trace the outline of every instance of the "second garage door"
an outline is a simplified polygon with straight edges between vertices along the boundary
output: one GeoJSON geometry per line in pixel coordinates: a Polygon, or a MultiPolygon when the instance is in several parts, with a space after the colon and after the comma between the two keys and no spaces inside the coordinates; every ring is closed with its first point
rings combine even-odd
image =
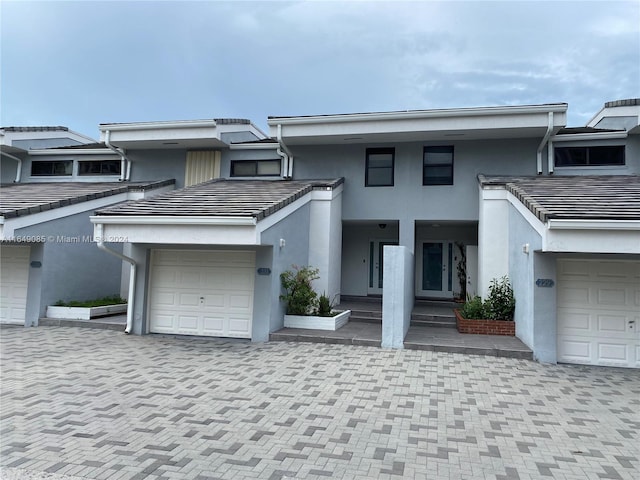
{"type": "Polygon", "coordinates": [[[255,266],[255,252],[245,251],[154,250],[152,254],[150,283],[149,324],[151,332],[189,335],[246,338],[251,338],[255,266]]]}
{"type": "Polygon", "coordinates": [[[558,331],[557,356],[559,362],[640,368],[640,293],[640,261],[593,260],[573,259],[570,260],[558,260],[558,270],[557,327],[558,331]]]}
{"type": "Polygon", "coordinates": [[[0,322],[12,324],[25,324],[25,319],[29,268],[30,246],[3,245],[0,250],[0,322]]]}

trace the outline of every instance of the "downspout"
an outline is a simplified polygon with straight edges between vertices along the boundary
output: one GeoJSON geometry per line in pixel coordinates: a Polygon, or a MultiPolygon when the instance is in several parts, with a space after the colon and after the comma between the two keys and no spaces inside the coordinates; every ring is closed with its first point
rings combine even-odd
{"type": "Polygon", "coordinates": [[[548,170],[549,174],[554,174],[555,159],[553,145],[553,141],[550,139],[548,143],[548,170]]]}
{"type": "Polygon", "coordinates": [[[18,162],[18,164],[15,178],[14,183],[19,183],[21,178],[22,164],[22,159],[12,155],[5,152],[0,152],[1,154],[18,162]]]}
{"type": "Polygon", "coordinates": [[[290,151],[286,146],[282,138],[282,125],[278,123],[277,130],[277,139],[278,143],[277,154],[282,157],[284,162],[283,171],[284,177],[291,179],[293,175],[293,156],[290,151]]]}
{"type": "Polygon", "coordinates": [[[135,288],[137,264],[136,264],[135,260],[109,248],[104,244],[103,237],[103,224],[98,223],[96,226],[97,247],[102,250],[127,262],[130,264],[130,272],[129,287],[127,309],[127,318],[126,327],[124,333],[128,334],[131,332],[133,324],[133,307],[135,296],[135,288]]]}
{"type": "Polygon", "coordinates": [[[105,144],[109,149],[113,151],[121,157],[121,172],[120,181],[128,181],[130,177],[131,166],[131,162],[125,154],[123,150],[118,148],[114,146],[110,143],[110,130],[105,130],[105,144]]]}
{"type": "Polygon", "coordinates": [[[538,147],[537,152],[537,171],[538,175],[542,174],[542,151],[545,145],[549,139],[553,130],[553,112],[548,112],[548,125],[547,130],[541,142],[538,147]]]}

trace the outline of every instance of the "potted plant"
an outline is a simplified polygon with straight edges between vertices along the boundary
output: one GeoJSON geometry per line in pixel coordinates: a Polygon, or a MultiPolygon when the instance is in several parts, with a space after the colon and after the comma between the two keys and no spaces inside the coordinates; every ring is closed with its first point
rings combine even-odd
{"type": "Polygon", "coordinates": [[[502,335],[515,336],[515,322],[513,321],[516,303],[512,287],[507,276],[500,279],[493,279],[490,284],[488,296],[484,302],[479,296],[469,297],[461,309],[454,310],[457,321],[457,328],[460,333],[502,335]]]}
{"type": "Polygon", "coordinates": [[[123,313],[127,311],[127,300],[121,298],[117,295],[113,295],[92,300],[82,301],[73,301],[65,302],[60,300],[54,305],[47,307],[46,315],[48,318],[89,320],[93,318],[123,313]]]}
{"type": "Polygon", "coordinates": [[[319,296],[313,288],[312,282],[319,278],[318,269],[310,266],[298,267],[294,265],[292,270],[288,270],[279,275],[284,292],[280,297],[286,304],[286,313],[284,317],[284,326],[290,328],[300,328],[326,330],[337,330],[346,324],[351,314],[351,310],[341,311],[335,311],[329,297],[324,294],[319,296]]]}

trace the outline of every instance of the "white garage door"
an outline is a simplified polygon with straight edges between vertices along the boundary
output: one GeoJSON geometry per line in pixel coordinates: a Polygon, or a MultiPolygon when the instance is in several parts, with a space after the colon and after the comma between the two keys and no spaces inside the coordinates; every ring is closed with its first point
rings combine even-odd
{"type": "Polygon", "coordinates": [[[151,332],[189,335],[246,338],[251,337],[255,266],[255,252],[239,251],[207,251],[155,250],[152,254],[150,289],[149,322],[151,332]]]}
{"type": "Polygon", "coordinates": [[[636,261],[558,260],[557,318],[558,324],[557,361],[571,363],[640,368],[640,262],[636,261]]]}
{"type": "Polygon", "coordinates": [[[0,321],[3,323],[24,324],[25,320],[29,267],[30,247],[23,246],[4,245],[0,247],[0,321]]]}

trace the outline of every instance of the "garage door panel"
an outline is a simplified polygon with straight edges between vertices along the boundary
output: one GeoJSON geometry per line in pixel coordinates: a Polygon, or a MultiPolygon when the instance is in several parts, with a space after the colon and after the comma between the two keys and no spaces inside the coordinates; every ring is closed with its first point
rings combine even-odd
{"type": "Polygon", "coordinates": [[[255,253],[234,251],[177,251],[167,254],[163,251],[154,251],[152,257],[149,317],[151,332],[158,331],[156,318],[158,314],[173,315],[177,318],[172,327],[160,327],[165,329],[164,333],[169,333],[250,338],[253,313],[253,290],[255,271],[255,253]],[[173,328],[173,332],[167,332],[166,328],[173,328]],[[168,296],[170,291],[174,297],[168,296]]]}
{"type": "Polygon", "coordinates": [[[565,361],[571,359],[580,363],[590,363],[591,355],[591,343],[590,339],[585,339],[581,340],[576,337],[559,337],[559,346],[562,345],[565,361]]]}
{"type": "Polygon", "coordinates": [[[214,316],[216,315],[207,315],[203,316],[202,323],[202,328],[203,334],[207,335],[216,336],[225,336],[224,328],[226,321],[226,316],[224,315],[214,316]]]}
{"type": "Polygon", "coordinates": [[[605,365],[627,365],[629,362],[629,346],[615,343],[599,342],[597,345],[598,363],[605,365]]]}
{"type": "Polygon", "coordinates": [[[640,262],[634,261],[558,260],[557,331],[557,356],[559,361],[573,363],[630,367],[640,366],[640,336],[639,315],[640,295],[638,285],[638,276],[640,272],[640,262]]]}
{"type": "Polygon", "coordinates": [[[628,321],[630,320],[628,316],[620,315],[597,315],[597,331],[599,334],[606,335],[625,336],[627,333],[627,329],[628,321]]]}
{"type": "Polygon", "coordinates": [[[153,319],[157,330],[160,331],[162,330],[167,331],[171,331],[175,328],[174,325],[174,315],[168,314],[156,314],[153,319]]]}

